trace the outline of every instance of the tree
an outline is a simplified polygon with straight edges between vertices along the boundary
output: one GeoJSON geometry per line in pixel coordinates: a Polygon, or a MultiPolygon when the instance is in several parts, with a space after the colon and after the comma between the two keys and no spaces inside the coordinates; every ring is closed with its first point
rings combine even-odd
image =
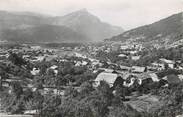
{"type": "Polygon", "coordinates": [[[65,88],[65,93],[64,93],[66,97],[76,97],[78,94],[77,90],[76,90],[71,86],[69,87],[66,89],[65,88]]]}
{"type": "Polygon", "coordinates": [[[15,53],[10,52],[9,54],[10,54],[8,58],[12,63],[19,66],[24,65],[27,63],[22,57],[22,56],[19,55],[15,53]]]}
{"type": "Polygon", "coordinates": [[[20,98],[20,97],[23,93],[23,89],[20,83],[20,82],[15,81],[11,83],[12,91],[14,95],[18,98],[20,98]]]}
{"type": "Polygon", "coordinates": [[[44,96],[44,98],[43,107],[41,116],[48,117],[52,116],[50,117],[56,117],[58,113],[59,112],[57,112],[59,107],[61,104],[62,100],[60,99],[63,97],[52,95],[51,93],[44,96]]]}
{"type": "Polygon", "coordinates": [[[85,97],[89,96],[92,91],[94,91],[94,89],[92,85],[93,84],[89,82],[85,82],[80,86],[81,88],[81,90],[79,96],[84,97],[85,97]]]}
{"type": "Polygon", "coordinates": [[[42,112],[44,99],[44,95],[43,97],[40,92],[37,90],[33,93],[33,101],[35,102],[33,102],[35,106],[35,109],[39,111],[37,112],[41,114],[42,112]]]}
{"type": "Polygon", "coordinates": [[[121,98],[119,99],[125,100],[126,90],[126,88],[125,87],[121,87],[118,85],[115,89],[115,96],[121,98]]]}
{"type": "Polygon", "coordinates": [[[66,78],[61,75],[57,75],[56,78],[56,86],[58,87],[62,86],[66,86],[69,82],[69,79],[66,78]]]}
{"type": "Polygon", "coordinates": [[[8,75],[6,73],[3,69],[0,69],[0,91],[3,90],[3,83],[4,83],[6,78],[8,78],[8,75]]]}
{"type": "Polygon", "coordinates": [[[110,112],[108,116],[109,117],[142,117],[142,115],[130,106],[129,105],[125,105],[121,104],[119,105],[113,106],[110,110],[110,112]]]}

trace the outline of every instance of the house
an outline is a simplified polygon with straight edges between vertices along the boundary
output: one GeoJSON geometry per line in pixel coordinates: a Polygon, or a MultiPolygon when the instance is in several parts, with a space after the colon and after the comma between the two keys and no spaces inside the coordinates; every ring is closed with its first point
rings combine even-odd
{"type": "Polygon", "coordinates": [[[154,82],[159,82],[160,80],[157,75],[156,73],[151,73],[149,74],[151,78],[153,81],[154,82]]]}
{"type": "Polygon", "coordinates": [[[33,115],[29,115],[19,114],[12,114],[2,113],[0,116],[1,117],[33,117],[33,115]]]}
{"type": "Polygon", "coordinates": [[[117,44],[113,44],[111,48],[113,52],[114,51],[118,51],[118,49],[120,49],[119,45],[117,44]]]}
{"type": "Polygon", "coordinates": [[[52,65],[54,66],[49,67],[54,70],[58,68],[58,66],[56,65],[52,65]]]}
{"type": "Polygon", "coordinates": [[[54,72],[56,76],[58,73],[58,66],[56,65],[54,65],[49,68],[52,69],[54,72]]]}
{"type": "Polygon", "coordinates": [[[101,70],[106,72],[107,73],[112,73],[116,70],[104,68],[100,68],[97,70],[101,70]]]}
{"type": "Polygon", "coordinates": [[[104,51],[108,53],[112,50],[109,48],[108,48],[104,51]]]}
{"type": "Polygon", "coordinates": [[[151,69],[155,69],[159,71],[164,70],[165,69],[165,65],[163,63],[159,63],[155,62],[151,64],[151,66],[152,64],[151,69]]]}
{"type": "Polygon", "coordinates": [[[40,70],[37,68],[33,68],[33,70],[31,72],[32,75],[35,75],[39,74],[40,70]]]}
{"type": "Polygon", "coordinates": [[[174,61],[163,58],[162,58],[159,60],[168,64],[174,64],[175,62],[174,61]]]}
{"type": "Polygon", "coordinates": [[[183,117],[183,113],[182,115],[178,115],[175,117],[183,117]]]}
{"type": "Polygon", "coordinates": [[[119,54],[118,57],[123,58],[127,58],[127,55],[123,54],[119,54]]]}
{"type": "Polygon", "coordinates": [[[136,81],[139,82],[136,76],[129,74],[126,76],[124,83],[122,84],[127,87],[131,87],[136,81]]]}
{"type": "Polygon", "coordinates": [[[30,55],[23,55],[22,58],[26,59],[30,58],[30,55]]]}
{"type": "Polygon", "coordinates": [[[147,70],[150,71],[158,71],[156,67],[151,66],[147,66],[147,70]]]}
{"type": "Polygon", "coordinates": [[[137,54],[139,52],[135,50],[136,51],[130,51],[130,54],[133,55],[137,54]]]}
{"type": "Polygon", "coordinates": [[[139,60],[141,56],[132,56],[131,59],[135,61],[139,60]]]}
{"type": "Polygon", "coordinates": [[[139,86],[140,85],[151,83],[153,82],[153,80],[149,73],[141,73],[143,74],[138,74],[137,77],[139,86]]]}
{"type": "Polygon", "coordinates": [[[43,56],[40,56],[36,57],[30,60],[33,62],[40,61],[42,61],[46,58],[43,56]]]}
{"type": "Polygon", "coordinates": [[[97,66],[102,66],[102,63],[98,60],[93,60],[92,62],[91,60],[91,64],[93,67],[99,65],[97,66]]]}
{"type": "Polygon", "coordinates": [[[37,110],[28,110],[24,111],[24,113],[25,115],[30,114],[28,115],[33,115],[37,114],[37,110]]]}
{"type": "Polygon", "coordinates": [[[177,75],[171,74],[172,75],[168,75],[162,78],[164,80],[166,80],[168,84],[177,84],[181,82],[181,81],[178,77],[177,75]]]}
{"type": "Polygon", "coordinates": [[[120,65],[120,69],[124,71],[128,71],[132,68],[126,66],[120,65]]]}
{"type": "Polygon", "coordinates": [[[49,55],[45,56],[45,61],[49,62],[50,61],[57,58],[59,56],[55,55],[49,55]]]}
{"type": "Polygon", "coordinates": [[[179,70],[183,70],[183,67],[179,66],[176,68],[179,70]]]}
{"type": "Polygon", "coordinates": [[[60,91],[53,87],[44,87],[43,91],[42,89],[42,94],[46,94],[51,93],[55,95],[57,95],[61,93],[60,91]]]}
{"type": "Polygon", "coordinates": [[[173,69],[175,64],[175,62],[174,61],[163,58],[161,58],[160,61],[164,63],[168,64],[168,67],[173,69]]]}
{"type": "Polygon", "coordinates": [[[82,61],[82,65],[87,65],[89,63],[86,61],[82,61]]]}
{"type": "Polygon", "coordinates": [[[126,79],[123,85],[127,87],[129,87],[135,84],[136,82],[139,86],[140,85],[151,83],[153,82],[153,80],[149,73],[142,73],[140,74],[130,74],[126,75],[126,79]]]}
{"type": "Polygon", "coordinates": [[[81,66],[82,64],[82,62],[81,61],[77,61],[75,65],[76,66],[81,66]]]}
{"type": "Polygon", "coordinates": [[[40,50],[42,48],[39,46],[31,46],[31,49],[36,50],[40,50]]]}
{"type": "Polygon", "coordinates": [[[124,45],[120,46],[121,51],[122,50],[125,50],[129,48],[127,45],[124,45]]]}
{"type": "Polygon", "coordinates": [[[9,87],[10,85],[10,83],[3,79],[2,78],[0,75],[0,83],[1,83],[3,87],[9,87]]]}
{"type": "Polygon", "coordinates": [[[103,73],[100,73],[94,81],[94,87],[95,87],[99,86],[101,81],[103,81],[107,82],[110,86],[111,87],[113,87],[117,85],[117,84],[121,84],[122,85],[123,84],[123,80],[122,77],[117,74],[111,73],[101,72],[103,73]]]}
{"type": "Polygon", "coordinates": [[[87,58],[87,56],[86,55],[82,55],[82,54],[76,52],[75,55],[76,57],[83,58],[87,58]]]}
{"type": "Polygon", "coordinates": [[[146,67],[134,66],[132,66],[132,69],[131,69],[133,73],[142,73],[146,71],[146,67]]]}
{"type": "Polygon", "coordinates": [[[124,72],[122,77],[124,78],[122,79],[126,79],[125,80],[131,76],[132,76],[132,74],[127,72],[124,72]]]}
{"type": "Polygon", "coordinates": [[[8,58],[9,55],[8,54],[2,55],[0,53],[0,60],[4,60],[8,58]]]}
{"type": "Polygon", "coordinates": [[[183,80],[183,74],[179,74],[178,77],[182,82],[183,80]]]}

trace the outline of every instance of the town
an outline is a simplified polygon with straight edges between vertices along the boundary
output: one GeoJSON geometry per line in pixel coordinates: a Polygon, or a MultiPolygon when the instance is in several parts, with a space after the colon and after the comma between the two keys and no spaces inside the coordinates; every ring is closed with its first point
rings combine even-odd
{"type": "Polygon", "coordinates": [[[183,80],[183,46],[180,45],[169,48],[146,47],[141,44],[136,43],[132,44],[110,42],[112,43],[102,42],[102,43],[72,44],[35,44],[12,44],[2,43],[0,49],[0,105],[0,113],[21,114],[34,116],[39,115],[46,117],[59,116],[68,117],[77,115],[81,117],[106,117],[109,112],[109,117],[117,114],[129,117],[153,117],[157,114],[163,117],[169,115],[174,117],[182,113],[182,101],[183,94],[181,89],[183,86],[182,82],[183,80]],[[123,104],[122,109],[119,104],[123,104]]]}

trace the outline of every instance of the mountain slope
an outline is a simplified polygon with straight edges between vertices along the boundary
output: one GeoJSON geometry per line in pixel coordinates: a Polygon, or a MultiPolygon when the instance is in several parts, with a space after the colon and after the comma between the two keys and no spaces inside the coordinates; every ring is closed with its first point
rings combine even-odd
{"type": "Polygon", "coordinates": [[[179,13],[174,15],[173,15],[167,18],[161,20],[152,24],[144,26],[130,30],[121,34],[110,39],[106,39],[109,41],[123,41],[138,42],[143,43],[156,44],[154,43],[163,44],[170,44],[181,39],[183,39],[183,13],[179,13]]]}
{"type": "Polygon", "coordinates": [[[26,13],[22,12],[23,13],[10,12],[4,11],[0,11],[0,28],[3,29],[18,28],[26,28],[24,27],[34,26],[42,24],[46,24],[48,23],[47,18],[48,17],[44,17],[41,15],[36,15],[36,14],[34,15],[33,13],[31,14],[26,13]]]}
{"type": "Polygon", "coordinates": [[[81,42],[90,41],[88,38],[83,35],[76,32],[71,29],[64,26],[58,26],[52,25],[52,23],[49,19],[54,17],[47,16],[40,14],[33,13],[29,12],[14,12],[0,11],[0,40],[5,40],[13,42],[25,43],[30,42],[28,43],[45,42],[81,42]]]}
{"type": "Polygon", "coordinates": [[[0,11],[0,40],[4,40],[22,42],[49,42],[53,41],[58,42],[60,43],[61,41],[66,42],[80,42],[81,40],[85,42],[88,41],[99,41],[105,38],[108,38],[121,33],[122,29],[121,28],[112,26],[106,23],[101,22],[96,16],[94,16],[87,11],[85,10],[81,10],[61,17],[53,17],[35,13],[27,12],[14,12],[0,11]],[[41,34],[38,34],[35,32],[39,32],[41,34]],[[44,27],[45,29],[42,28],[44,27]]]}
{"type": "Polygon", "coordinates": [[[45,23],[44,25],[34,26],[36,27],[31,27],[24,29],[9,29],[3,30],[2,34],[2,38],[5,40],[12,42],[27,43],[27,42],[32,43],[39,43],[54,42],[58,43],[65,42],[85,42],[90,40],[86,37],[72,30],[71,29],[64,26],[46,25],[45,23]]]}
{"type": "Polygon", "coordinates": [[[55,25],[63,25],[68,27],[80,33],[85,35],[85,36],[89,37],[94,41],[100,41],[106,38],[109,38],[115,35],[119,34],[123,32],[123,29],[119,27],[115,26],[110,26],[112,25],[103,22],[97,17],[89,13],[86,9],[82,9],[82,10],[77,11],[61,17],[57,17],[53,19],[55,21],[53,21],[55,25]]]}

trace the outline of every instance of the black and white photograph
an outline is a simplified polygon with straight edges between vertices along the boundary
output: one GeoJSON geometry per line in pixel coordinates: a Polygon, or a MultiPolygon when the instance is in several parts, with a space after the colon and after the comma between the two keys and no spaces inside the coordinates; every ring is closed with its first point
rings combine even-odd
{"type": "Polygon", "coordinates": [[[183,0],[0,0],[0,117],[183,117],[183,0]]]}

